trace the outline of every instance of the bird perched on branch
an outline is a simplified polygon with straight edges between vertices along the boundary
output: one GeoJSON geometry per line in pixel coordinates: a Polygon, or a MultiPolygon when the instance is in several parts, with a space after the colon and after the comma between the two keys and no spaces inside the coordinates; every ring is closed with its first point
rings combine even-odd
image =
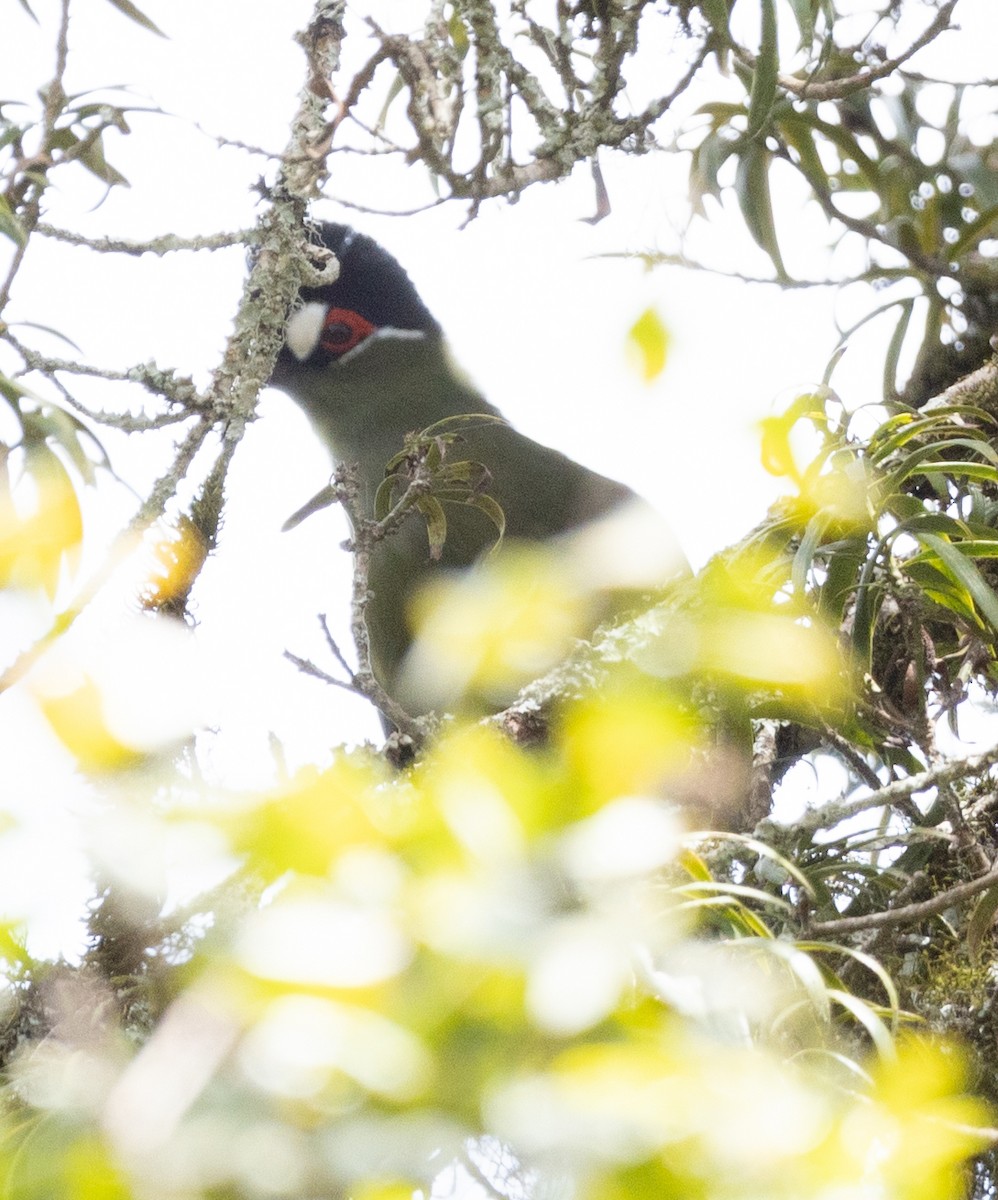
{"type": "MultiPolygon", "coordinates": [[[[589,524],[627,512],[642,514],[642,566],[654,560],[658,577],[683,571],[683,559],[664,521],[626,486],[604,477],[515,431],[454,367],[439,326],[399,263],[372,239],[342,224],[322,223],[317,235],[340,262],[339,276],[333,284],[304,289],[286,327],[286,341],[271,381],[301,405],[338,464],[355,464],[358,473],[361,510],[370,516],[385,508],[385,495],[397,500],[415,463],[422,464],[423,480],[414,511],[399,529],[373,547],[369,579],[371,597],[365,614],[375,674],[387,691],[415,713],[434,707],[441,697],[418,678],[404,679],[406,657],[412,641],[407,612],[421,585],[447,568],[469,568],[501,539],[560,543],[589,524]],[[395,473],[386,494],[386,467],[395,473]]],[[[605,539],[589,558],[595,586],[629,584],[611,564],[613,545],[605,539]]]]}

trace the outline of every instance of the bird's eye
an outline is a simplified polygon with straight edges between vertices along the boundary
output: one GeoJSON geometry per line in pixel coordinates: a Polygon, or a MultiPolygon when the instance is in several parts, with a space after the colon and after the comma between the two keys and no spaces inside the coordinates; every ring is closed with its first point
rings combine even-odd
{"type": "Polygon", "coordinates": [[[332,308],[327,312],[320,342],[321,349],[334,358],[338,358],[358,345],[375,332],[376,327],[368,320],[352,310],[332,308]]]}
{"type": "Polygon", "coordinates": [[[326,324],[322,340],[325,347],[329,349],[345,346],[353,340],[353,331],[347,324],[340,322],[326,324]]]}

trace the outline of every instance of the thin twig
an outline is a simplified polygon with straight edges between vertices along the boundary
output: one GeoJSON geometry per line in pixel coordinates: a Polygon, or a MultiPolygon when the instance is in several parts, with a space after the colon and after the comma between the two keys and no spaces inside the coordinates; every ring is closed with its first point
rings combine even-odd
{"type": "MultiPolygon", "coordinates": [[[[780,74],[777,78],[778,85],[791,94],[801,99],[820,101],[842,99],[867,88],[873,83],[892,74],[919,51],[931,42],[947,27],[957,0],[946,0],[932,21],[918,38],[913,41],[904,52],[892,59],[887,59],[875,66],[865,66],[854,74],[843,78],[821,81],[780,74]]],[[[756,62],[756,56],[742,49],[735,49],[735,55],[744,65],[754,69],[756,62]]]]}
{"type": "Polygon", "coordinates": [[[998,745],[979,755],[948,761],[940,766],[891,783],[860,797],[831,803],[809,810],[795,822],[795,826],[804,831],[813,831],[834,826],[852,817],[876,807],[892,806],[902,799],[963,778],[979,775],[998,762],[998,745]]]}
{"type": "Polygon", "coordinates": [[[808,926],[809,935],[834,937],[856,931],[913,923],[935,915],[984,891],[998,883],[998,858],[985,874],[937,894],[928,900],[895,908],[854,917],[845,917],[835,920],[814,923],[808,926]]]}
{"type": "Polygon", "coordinates": [[[39,93],[44,102],[39,148],[41,161],[33,172],[24,172],[25,183],[16,187],[14,195],[8,194],[7,204],[18,216],[23,233],[22,239],[17,242],[7,275],[0,287],[0,314],[5,309],[10,297],[10,289],[20,269],[29,241],[29,236],[39,220],[41,196],[47,186],[46,169],[52,163],[50,149],[56,130],[56,123],[62,111],[66,96],[63,83],[68,61],[69,0],[61,0],[59,24],[56,41],[56,64],[53,79],[39,93]]]}
{"type": "Polygon", "coordinates": [[[258,232],[253,229],[202,235],[186,238],[171,234],[144,240],[138,240],[107,237],[95,238],[40,222],[36,227],[36,232],[46,237],[73,245],[82,246],[100,253],[117,253],[135,256],[140,256],[147,253],[159,256],[178,251],[190,251],[213,250],[235,246],[250,246],[258,240],[258,232]]]}

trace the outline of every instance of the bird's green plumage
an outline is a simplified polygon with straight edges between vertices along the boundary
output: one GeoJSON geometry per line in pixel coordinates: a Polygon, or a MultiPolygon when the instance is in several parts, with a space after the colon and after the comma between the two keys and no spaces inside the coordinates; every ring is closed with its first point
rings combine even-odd
{"type": "MultiPolygon", "coordinates": [[[[370,513],[388,461],[402,449],[405,437],[458,414],[500,415],[454,368],[438,326],[395,261],[370,240],[342,226],[322,226],[323,242],[341,258],[340,280],[326,287],[303,292],[303,299],[358,313],[379,330],[339,360],[321,350],[300,362],[285,349],[271,382],[287,391],[305,411],[338,462],[358,464],[364,508],[370,513]]],[[[487,421],[461,429],[461,442],[448,450],[449,459],[473,460],[485,464],[492,478],[487,491],[505,511],[505,537],[544,540],[604,515],[635,497],[630,490],[531,440],[503,422],[487,421]]],[[[395,535],[379,544],[372,557],[367,621],[376,672],[390,693],[394,689],[410,639],[405,613],[413,593],[432,571],[470,565],[495,543],[497,530],[486,514],[468,505],[448,504],[446,540],[439,563],[431,561],[425,523],[414,514],[395,535]]]]}

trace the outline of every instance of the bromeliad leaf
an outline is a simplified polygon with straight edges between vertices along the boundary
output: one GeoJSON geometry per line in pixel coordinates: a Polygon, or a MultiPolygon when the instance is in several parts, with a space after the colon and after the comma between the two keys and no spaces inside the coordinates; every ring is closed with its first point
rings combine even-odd
{"type": "Polygon", "coordinates": [[[419,439],[439,438],[452,439],[460,436],[460,431],[493,425],[505,425],[509,423],[500,415],[485,413],[468,413],[449,416],[427,427],[418,435],[419,439]]]}
{"type": "Polygon", "coordinates": [[[463,499],[469,495],[479,494],[486,490],[492,481],[492,474],[483,463],[471,460],[464,460],[444,465],[432,475],[432,494],[444,496],[449,499],[463,499]]]}
{"type": "Polygon", "coordinates": [[[433,562],[440,559],[447,535],[447,520],[442,504],[432,496],[422,496],[415,501],[415,505],[422,515],[426,523],[430,557],[433,562]]]}
{"type": "Polygon", "coordinates": [[[483,512],[496,527],[498,536],[496,542],[488,553],[492,554],[501,545],[505,531],[505,514],[501,506],[492,496],[481,494],[477,494],[468,498],[465,503],[483,512]]]}
{"type": "Polygon", "coordinates": [[[980,960],[982,944],[986,935],[993,925],[998,907],[998,884],[995,884],[984,893],[977,902],[967,926],[966,943],[969,956],[972,964],[977,965],[980,960]]]}
{"type": "Polygon", "coordinates": [[[934,552],[950,574],[969,592],[978,608],[996,634],[998,634],[998,597],[985,580],[974,562],[962,554],[957,547],[950,542],[934,534],[915,531],[915,535],[926,548],[934,552]]]}

